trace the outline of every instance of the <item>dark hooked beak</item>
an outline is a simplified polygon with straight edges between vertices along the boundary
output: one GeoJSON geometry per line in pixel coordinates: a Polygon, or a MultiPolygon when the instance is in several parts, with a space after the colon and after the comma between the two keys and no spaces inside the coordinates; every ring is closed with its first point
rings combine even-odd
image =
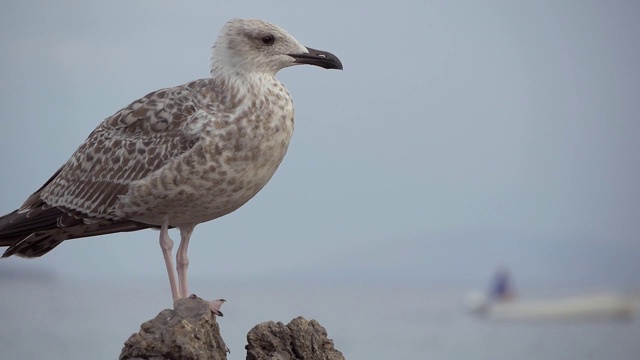
{"type": "Polygon", "coordinates": [[[310,48],[306,47],[309,53],[299,54],[288,54],[295,59],[295,63],[300,64],[306,64],[318,66],[327,69],[337,69],[342,70],[343,68],[341,61],[334,55],[328,52],[323,51],[310,48]]]}

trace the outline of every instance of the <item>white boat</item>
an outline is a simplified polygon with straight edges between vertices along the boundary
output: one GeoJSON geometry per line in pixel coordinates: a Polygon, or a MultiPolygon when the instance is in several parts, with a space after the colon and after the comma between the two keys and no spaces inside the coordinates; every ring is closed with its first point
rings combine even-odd
{"type": "Polygon", "coordinates": [[[466,300],[467,308],[474,314],[491,320],[506,321],[551,320],[628,320],[633,318],[639,307],[638,297],[612,293],[606,293],[535,300],[522,300],[516,299],[504,301],[489,301],[486,296],[477,292],[469,294],[466,300]]]}

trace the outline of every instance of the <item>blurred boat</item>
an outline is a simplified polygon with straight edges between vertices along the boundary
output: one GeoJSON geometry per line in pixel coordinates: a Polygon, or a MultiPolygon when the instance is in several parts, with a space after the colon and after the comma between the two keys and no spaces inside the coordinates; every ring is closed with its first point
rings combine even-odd
{"type": "Polygon", "coordinates": [[[629,320],[633,318],[639,307],[638,297],[612,293],[605,293],[535,300],[526,300],[492,301],[482,293],[476,292],[468,295],[466,301],[467,309],[477,316],[493,320],[504,321],[557,320],[629,320]]]}

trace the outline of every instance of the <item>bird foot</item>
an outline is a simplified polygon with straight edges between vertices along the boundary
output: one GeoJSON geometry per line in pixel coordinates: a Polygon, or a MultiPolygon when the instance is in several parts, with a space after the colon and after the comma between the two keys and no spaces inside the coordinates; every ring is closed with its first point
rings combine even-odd
{"type": "Polygon", "coordinates": [[[221,306],[227,301],[224,299],[216,299],[218,300],[207,301],[213,313],[218,316],[222,317],[224,315],[223,314],[220,310],[221,306]]]}
{"type": "MultiPolygon", "coordinates": [[[[218,300],[213,300],[209,301],[205,300],[208,304],[212,312],[216,315],[221,317],[225,315],[220,311],[221,306],[227,301],[224,299],[216,299],[218,300]]],[[[196,294],[191,294],[188,298],[194,299],[198,298],[196,294]]]]}

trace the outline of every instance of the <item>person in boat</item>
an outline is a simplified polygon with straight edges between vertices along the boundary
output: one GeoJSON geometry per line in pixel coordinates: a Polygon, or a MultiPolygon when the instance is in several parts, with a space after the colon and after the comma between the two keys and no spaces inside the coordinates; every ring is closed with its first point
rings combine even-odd
{"type": "Polygon", "coordinates": [[[499,302],[510,301],[515,298],[515,292],[512,285],[510,277],[510,271],[506,268],[500,268],[496,273],[492,282],[490,289],[490,300],[499,302]]]}

